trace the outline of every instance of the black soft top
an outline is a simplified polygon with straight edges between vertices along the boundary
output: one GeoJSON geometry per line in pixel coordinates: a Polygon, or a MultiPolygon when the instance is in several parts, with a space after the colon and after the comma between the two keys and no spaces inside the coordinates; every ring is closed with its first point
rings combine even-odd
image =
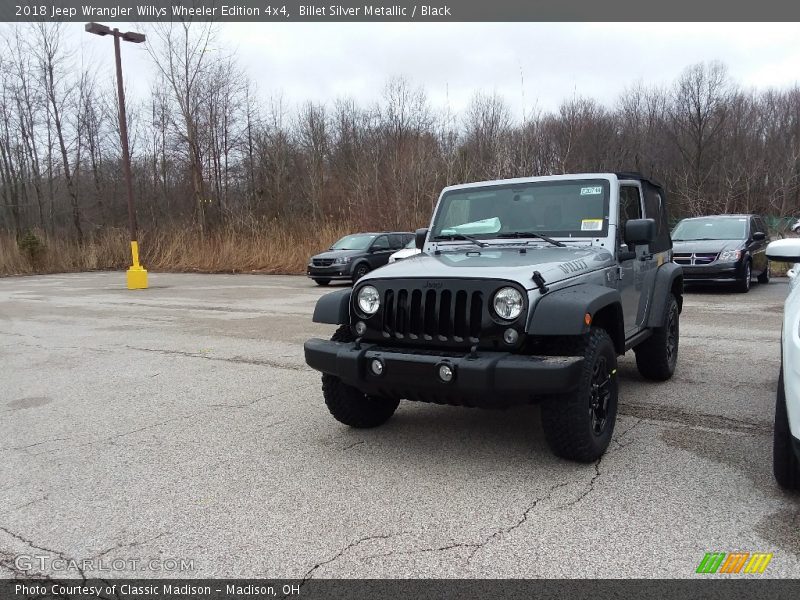
{"type": "Polygon", "coordinates": [[[638,172],[618,172],[614,173],[619,179],[632,180],[637,180],[642,182],[646,182],[658,188],[663,189],[664,186],[658,182],[638,172]]]}

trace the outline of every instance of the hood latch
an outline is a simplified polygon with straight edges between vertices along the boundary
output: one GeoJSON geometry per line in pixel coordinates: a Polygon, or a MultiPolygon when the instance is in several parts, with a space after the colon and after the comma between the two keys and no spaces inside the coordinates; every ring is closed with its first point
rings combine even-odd
{"type": "Polygon", "coordinates": [[[532,278],[537,287],[542,295],[546,294],[550,290],[546,285],[545,280],[539,271],[534,271],[532,278]]]}

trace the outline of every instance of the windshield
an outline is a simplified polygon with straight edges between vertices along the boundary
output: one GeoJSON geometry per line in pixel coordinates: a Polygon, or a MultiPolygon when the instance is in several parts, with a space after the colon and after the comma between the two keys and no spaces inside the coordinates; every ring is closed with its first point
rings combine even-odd
{"type": "Polygon", "coordinates": [[[374,235],[356,234],[343,237],[330,248],[332,250],[363,250],[367,249],[376,236],[374,235]]]}
{"type": "Polygon", "coordinates": [[[607,180],[574,180],[570,181],[555,181],[479,187],[450,191],[443,196],[434,222],[432,239],[463,236],[486,239],[529,233],[560,238],[587,238],[607,235],[609,185],[607,180]]]}
{"type": "Polygon", "coordinates": [[[742,240],[746,238],[746,218],[695,218],[684,220],[678,223],[672,233],[672,241],[705,240],[742,240]]]}

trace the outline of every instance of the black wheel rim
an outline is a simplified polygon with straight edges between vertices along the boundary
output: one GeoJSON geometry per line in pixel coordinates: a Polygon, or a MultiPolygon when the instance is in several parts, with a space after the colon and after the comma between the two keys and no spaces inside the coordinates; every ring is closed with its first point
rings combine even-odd
{"type": "Polygon", "coordinates": [[[605,356],[600,356],[593,366],[591,382],[590,399],[590,414],[592,430],[597,437],[605,431],[608,420],[608,414],[612,391],[611,388],[611,374],[608,367],[608,362],[605,356]]]}
{"type": "Polygon", "coordinates": [[[363,277],[367,272],[367,268],[363,266],[361,266],[357,269],[356,273],[356,277],[359,279],[363,277]]]}
{"type": "Polygon", "coordinates": [[[666,349],[667,359],[670,365],[673,365],[677,357],[677,352],[679,335],[678,330],[678,316],[677,307],[673,307],[670,311],[667,324],[667,334],[666,349]]]}

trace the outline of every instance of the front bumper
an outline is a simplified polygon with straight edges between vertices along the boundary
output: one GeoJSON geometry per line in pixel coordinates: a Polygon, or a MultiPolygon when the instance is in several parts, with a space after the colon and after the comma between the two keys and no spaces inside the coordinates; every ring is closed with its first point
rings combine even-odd
{"type": "Polygon", "coordinates": [[[700,282],[733,282],[741,278],[742,274],[741,264],[732,263],[724,263],[720,264],[700,265],[681,265],[685,281],[700,282]]]}
{"type": "Polygon", "coordinates": [[[336,376],[346,383],[368,394],[428,402],[469,406],[498,407],[534,402],[539,397],[555,393],[567,392],[577,387],[584,361],[583,357],[528,356],[508,353],[479,351],[473,356],[455,352],[389,348],[363,342],[358,349],[355,343],[336,342],[319,339],[310,339],[304,345],[306,364],[319,371],[336,376]],[[443,364],[450,366],[454,373],[452,381],[445,383],[438,377],[439,367],[443,364]],[[375,358],[383,363],[382,375],[377,376],[371,371],[370,364],[375,358]]]}
{"type": "Polygon", "coordinates": [[[337,280],[350,280],[352,276],[351,277],[350,269],[351,265],[349,264],[336,264],[328,266],[323,266],[307,265],[307,276],[314,279],[337,280]]]}

